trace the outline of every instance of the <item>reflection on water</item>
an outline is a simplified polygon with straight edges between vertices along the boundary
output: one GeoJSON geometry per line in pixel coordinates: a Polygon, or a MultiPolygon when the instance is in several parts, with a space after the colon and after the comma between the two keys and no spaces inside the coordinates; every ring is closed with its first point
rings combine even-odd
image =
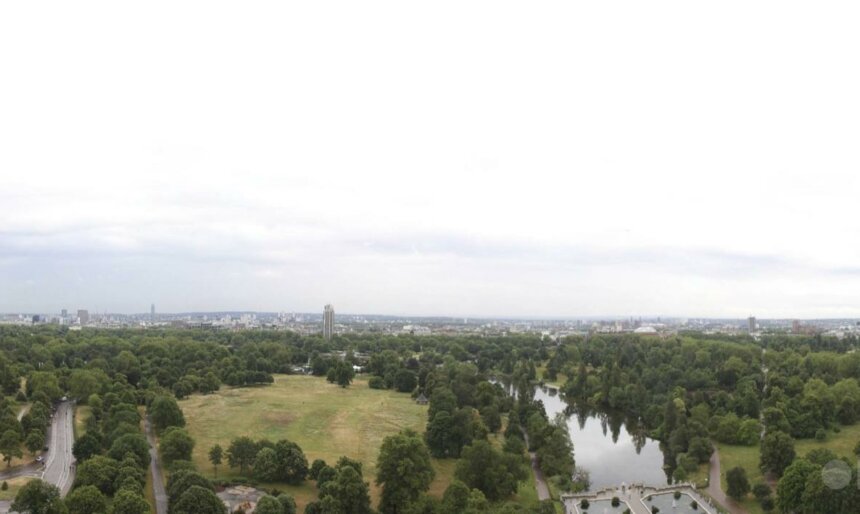
{"type": "Polygon", "coordinates": [[[636,420],[626,419],[623,414],[617,413],[590,411],[569,406],[553,388],[535,388],[534,398],[542,402],[549,418],[553,420],[559,412],[565,415],[574,447],[576,466],[585,469],[590,475],[591,490],[634,483],[656,486],[668,485],[669,481],[664,467],[664,456],[657,441],[646,436],[645,431],[636,420]]]}

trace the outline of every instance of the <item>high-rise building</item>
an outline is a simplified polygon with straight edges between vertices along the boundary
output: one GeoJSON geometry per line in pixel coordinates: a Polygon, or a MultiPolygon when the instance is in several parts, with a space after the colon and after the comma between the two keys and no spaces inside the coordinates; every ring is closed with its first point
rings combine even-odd
{"type": "Polygon", "coordinates": [[[334,332],[334,310],[332,304],[328,304],[324,306],[323,321],[323,336],[326,340],[331,339],[334,332]]]}
{"type": "Polygon", "coordinates": [[[153,323],[155,322],[155,307],[154,302],[152,305],[151,303],[150,318],[150,322],[153,323]]]}
{"type": "Polygon", "coordinates": [[[757,328],[757,322],[755,317],[751,315],[748,319],[748,331],[751,333],[755,332],[757,328]]]}
{"type": "Polygon", "coordinates": [[[68,317],[68,313],[67,309],[62,309],[61,312],[61,316],[62,318],[66,318],[68,317]]]}
{"type": "Polygon", "coordinates": [[[81,325],[85,325],[89,323],[89,314],[88,310],[83,309],[79,309],[77,312],[77,316],[81,325]]]}

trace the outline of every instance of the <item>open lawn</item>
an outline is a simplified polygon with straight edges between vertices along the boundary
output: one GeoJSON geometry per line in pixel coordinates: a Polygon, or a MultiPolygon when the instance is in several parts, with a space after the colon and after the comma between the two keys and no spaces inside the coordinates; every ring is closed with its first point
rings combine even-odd
{"type": "MultiPolygon", "coordinates": [[[[752,446],[748,446],[730,445],[719,443],[718,448],[720,455],[721,477],[721,484],[723,491],[727,491],[726,474],[732,468],[739,466],[745,469],[751,486],[765,480],[759,468],[760,449],[758,445],[752,446]]],[[[747,510],[751,514],[759,514],[763,512],[758,502],[750,495],[741,503],[747,510]]]]}
{"type": "Polygon", "coordinates": [[[34,479],[32,477],[20,477],[16,478],[10,479],[7,482],[9,488],[5,491],[0,490],[0,500],[13,500],[17,494],[18,490],[28,482],[34,479]]]}
{"type": "Polygon", "coordinates": [[[91,415],[91,407],[87,406],[79,406],[81,405],[75,407],[74,420],[74,435],[76,440],[78,439],[86,433],[85,422],[91,415]]]}
{"type": "MultiPolygon", "coordinates": [[[[798,456],[804,456],[814,449],[821,448],[826,448],[832,451],[838,456],[854,459],[853,448],[860,439],[860,423],[852,426],[841,427],[840,433],[828,432],[826,440],[821,442],[811,439],[795,440],[795,450],[798,456]]],[[[759,446],[740,446],[719,444],[721,463],[723,490],[726,490],[725,473],[733,467],[740,466],[746,470],[749,480],[752,485],[764,480],[759,468],[760,451],[759,446]]],[[[742,503],[752,514],[757,514],[762,512],[757,502],[750,497],[742,503]]]]}
{"type": "MultiPolygon", "coordinates": [[[[407,428],[423,433],[426,423],[427,407],[418,405],[407,394],[369,388],[366,379],[358,377],[349,388],[341,388],[320,378],[300,375],[276,375],[274,385],[246,388],[223,388],[216,394],[194,396],[179,402],[187,422],[187,428],[196,441],[193,459],[198,468],[210,477],[215,475],[206,453],[216,442],[226,450],[233,438],[245,435],[256,440],[264,438],[274,441],[288,439],[297,443],[302,447],[310,463],[319,457],[332,465],[342,454],[362,462],[365,480],[369,482],[374,506],[378,503],[379,491],[374,482],[379,448],[384,438],[407,428]]],[[[316,498],[317,493],[314,482],[308,481],[298,487],[279,484],[262,484],[267,488],[275,487],[293,495],[301,506],[316,498]]],[[[434,461],[437,477],[431,487],[431,494],[440,496],[451,480],[456,461],[434,461]]],[[[225,462],[218,468],[218,478],[233,478],[238,476],[238,469],[229,469],[225,462]]]]}

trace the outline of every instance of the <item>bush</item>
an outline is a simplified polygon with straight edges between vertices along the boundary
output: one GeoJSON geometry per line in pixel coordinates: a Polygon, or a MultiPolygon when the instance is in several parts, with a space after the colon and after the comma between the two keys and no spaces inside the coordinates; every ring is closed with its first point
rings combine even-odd
{"type": "Polygon", "coordinates": [[[770,487],[764,483],[760,482],[755,484],[752,491],[755,497],[760,500],[767,497],[771,496],[772,492],[770,487]]]}
{"type": "Polygon", "coordinates": [[[680,491],[675,491],[673,495],[674,499],[680,499],[681,495],[680,491]]]}
{"type": "Polygon", "coordinates": [[[826,438],[826,431],[823,429],[817,429],[815,433],[815,440],[821,442],[819,441],[824,441],[826,438]]]}
{"type": "Polygon", "coordinates": [[[580,507],[582,510],[586,510],[589,508],[590,504],[588,500],[586,499],[582,499],[580,503],[580,507]]]}
{"type": "Polygon", "coordinates": [[[696,510],[698,510],[698,504],[696,501],[692,501],[690,505],[691,509],[696,510]]]}
{"type": "Polygon", "coordinates": [[[620,505],[620,501],[618,497],[616,496],[617,497],[613,497],[611,501],[611,505],[614,507],[618,507],[620,505]]]}
{"type": "Polygon", "coordinates": [[[654,506],[652,506],[651,509],[652,514],[656,514],[661,510],[658,507],[654,506]]]}
{"type": "Polygon", "coordinates": [[[386,385],[384,379],[378,376],[373,376],[368,380],[368,384],[371,389],[386,389],[386,385]]]}
{"type": "Polygon", "coordinates": [[[6,491],[9,487],[7,482],[4,480],[0,486],[0,490],[6,491]]]}

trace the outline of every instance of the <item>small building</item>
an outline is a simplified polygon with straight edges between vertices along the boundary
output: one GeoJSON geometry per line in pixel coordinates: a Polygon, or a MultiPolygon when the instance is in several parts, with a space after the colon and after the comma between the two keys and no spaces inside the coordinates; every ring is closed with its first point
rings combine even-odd
{"type": "Polygon", "coordinates": [[[426,405],[430,402],[422,392],[416,399],[416,403],[420,405],[426,405]]]}

